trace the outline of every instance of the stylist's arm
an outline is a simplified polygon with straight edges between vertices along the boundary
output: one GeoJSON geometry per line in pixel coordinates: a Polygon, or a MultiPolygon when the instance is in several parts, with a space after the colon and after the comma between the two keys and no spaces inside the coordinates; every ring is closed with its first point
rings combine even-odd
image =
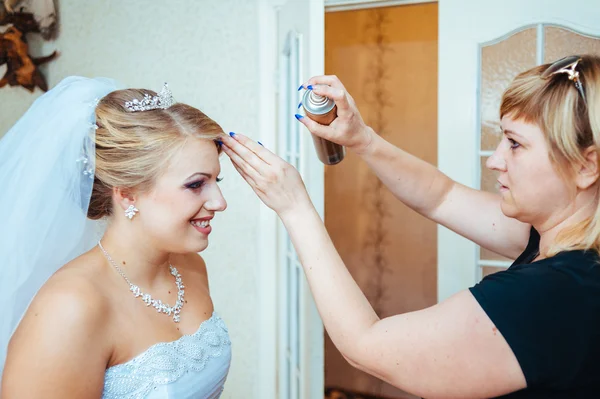
{"type": "MultiPolygon", "coordinates": [[[[306,89],[312,90],[317,94],[333,99],[337,106],[337,118],[328,126],[321,125],[307,117],[296,116],[300,122],[305,125],[312,134],[342,145],[360,157],[394,195],[398,199],[407,206],[427,218],[446,227],[485,248],[511,259],[517,258],[525,248],[530,236],[531,225],[506,216],[501,209],[499,195],[471,188],[457,182],[443,173],[436,167],[387,141],[366,125],[352,97],[338,78],[334,76],[318,76],[312,78],[303,85],[306,89]]],[[[419,131],[407,131],[405,126],[400,125],[393,128],[399,131],[395,136],[420,135],[419,131]]],[[[457,148],[457,153],[461,154],[462,148],[457,148]]],[[[436,112],[433,106],[432,114],[436,112]]]]}
{"type": "MultiPolygon", "coordinates": [[[[299,173],[290,165],[264,147],[244,136],[236,134],[223,139],[223,148],[237,170],[267,206],[277,213],[289,233],[305,272],[324,325],[336,347],[352,365],[408,392],[427,398],[482,398],[499,396],[526,387],[525,379],[518,363],[509,346],[469,291],[464,291],[433,307],[382,319],[378,317],[343,263],[309,197],[299,173]]],[[[367,129],[360,130],[352,137],[348,137],[344,144],[359,151],[367,151],[374,135],[367,129]]],[[[353,106],[341,91],[328,94],[337,100],[339,116],[353,106]]],[[[354,116],[337,122],[359,126],[363,121],[354,116]]]]}

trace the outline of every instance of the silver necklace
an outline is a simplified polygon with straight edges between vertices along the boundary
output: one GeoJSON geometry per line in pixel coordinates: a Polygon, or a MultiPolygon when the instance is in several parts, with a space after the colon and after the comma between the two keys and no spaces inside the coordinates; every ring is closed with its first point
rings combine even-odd
{"type": "Polygon", "coordinates": [[[181,276],[175,267],[169,265],[171,274],[175,277],[176,284],[178,291],[178,298],[176,304],[172,307],[167,304],[162,303],[162,301],[154,299],[148,294],[143,293],[140,288],[129,280],[119,266],[113,260],[106,250],[103,247],[99,240],[98,245],[106,258],[111,263],[130,286],[130,290],[136,298],[140,297],[147,306],[153,306],[159,313],[163,313],[169,316],[173,315],[173,321],[177,324],[180,320],[180,313],[185,301],[184,302],[185,287],[182,282],[181,276]]]}

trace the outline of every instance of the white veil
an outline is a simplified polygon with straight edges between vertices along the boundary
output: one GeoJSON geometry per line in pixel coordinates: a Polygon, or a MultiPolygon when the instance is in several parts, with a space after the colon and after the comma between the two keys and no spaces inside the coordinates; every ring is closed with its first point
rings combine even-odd
{"type": "Polygon", "coordinates": [[[86,218],[93,184],[95,116],[97,101],[118,87],[115,81],[101,78],[93,79],[78,77],[70,77],[65,79],[54,88],[37,99],[25,114],[0,141],[0,307],[0,379],[4,368],[8,342],[35,294],[47,279],[63,265],[93,247],[98,237],[92,232],[97,226],[86,218]]]}

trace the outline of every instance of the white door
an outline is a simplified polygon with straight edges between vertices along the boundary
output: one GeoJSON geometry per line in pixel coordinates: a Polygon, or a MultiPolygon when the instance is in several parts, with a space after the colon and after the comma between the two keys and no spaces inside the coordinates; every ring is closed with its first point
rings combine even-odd
{"type": "MultiPolygon", "coordinates": [[[[494,190],[495,177],[482,167],[500,138],[498,131],[498,112],[501,93],[516,74],[539,64],[553,61],[569,54],[592,53],[600,54],[600,3],[596,0],[439,0],[439,77],[438,160],[440,169],[452,178],[471,187],[494,190]]],[[[438,233],[438,297],[440,301],[459,291],[475,284],[482,276],[509,266],[511,261],[484,250],[440,226],[438,233]]]]}
{"type": "MultiPolygon", "coordinates": [[[[324,167],[317,159],[309,132],[295,118],[302,93],[298,89],[299,85],[312,76],[324,74],[324,0],[277,0],[277,29],[278,53],[277,66],[278,83],[276,104],[278,121],[277,153],[298,169],[302,175],[317,211],[323,216],[324,202],[324,167]]],[[[278,227],[278,271],[279,276],[278,293],[278,358],[278,399],[306,399],[323,397],[324,384],[323,341],[323,326],[310,293],[301,265],[285,230],[280,223],[278,227]]]]}

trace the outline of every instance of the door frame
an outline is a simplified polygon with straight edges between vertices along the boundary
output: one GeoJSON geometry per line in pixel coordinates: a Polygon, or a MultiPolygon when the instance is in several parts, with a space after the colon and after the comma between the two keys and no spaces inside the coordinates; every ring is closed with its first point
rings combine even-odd
{"type": "Polygon", "coordinates": [[[325,0],[325,8],[326,12],[348,11],[353,10],[358,10],[374,8],[397,6],[414,4],[431,3],[437,3],[439,0],[325,0]]]}
{"type": "MultiPolygon", "coordinates": [[[[276,243],[279,239],[280,224],[275,213],[264,206],[260,206],[258,218],[261,227],[257,239],[257,247],[266,250],[258,251],[258,295],[259,309],[256,320],[259,333],[258,350],[260,356],[258,360],[258,381],[254,394],[260,398],[278,398],[278,355],[277,351],[279,338],[278,329],[279,322],[276,315],[280,314],[277,307],[278,295],[278,270],[280,259],[276,243]],[[265,249],[272,248],[271,252],[265,249]]],[[[277,106],[276,102],[279,79],[277,70],[279,54],[277,12],[289,0],[258,0],[258,36],[260,44],[258,53],[259,61],[259,78],[257,82],[257,89],[259,93],[258,117],[259,139],[269,148],[274,149],[278,148],[278,143],[276,114],[277,106]]],[[[312,8],[314,22],[324,30],[324,12],[331,12],[423,3],[439,2],[436,0],[308,0],[308,6],[312,8]],[[323,1],[324,8],[319,5],[323,1]]],[[[319,214],[324,217],[324,185],[323,166],[315,155],[307,161],[305,171],[311,183],[306,185],[319,214]]],[[[324,72],[324,54],[313,55],[313,62],[311,69],[315,74],[324,72]]],[[[316,369],[323,370],[324,356],[311,356],[310,363],[319,362],[316,369]]],[[[323,387],[311,387],[322,391],[323,387]]],[[[318,43],[308,46],[313,49],[318,43]]]]}
{"type": "MultiPolygon", "coordinates": [[[[256,326],[259,332],[257,346],[257,365],[258,381],[255,387],[254,398],[277,398],[277,347],[276,343],[278,338],[277,305],[277,267],[278,261],[277,246],[272,244],[277,241],[277,215],[261,203],[258,209],[258,222],[260,226],[256,244],[258,249],[257,253],[258,269],[256,273],[257,277],[257,283],[258,313],[256,319],[256,326]]],[[[277,32],[277,12],[278,2],[270,0],[258,0],[258,37],[260,45],[258,49],[259,76],[256,89],[258,93],[258,135],[260,141],[268,148],[276,148],[276,121],[273,114],[276,108],[277,32]]]]}
{"type": "MultiPolygon", "coordinates": [[[[258,259],[257,284],[259,309],[256,320],[259,333],[258,350],[258,380],[255,390],[255,398],[278,398],[279,391],[278,386],[279,309],[277,305],[280,293],[278,289],[280,272],[279,235],[282,226],[274,212],[265,206],[260,206],[258,218],[261,227],[257,237],[258,259]]],[[[258,0],[259,75],[256,88],[258,92],[258,137],[265,146],[275,151],[279,146],[278,139],[277,106],[279,47],[278,36],[278,10],[290,0],[258,0]]],[[[324,199],[323,166],[314,154],[306,158],[304,170],[307,189],[319,214],[323,218],[324,208],[324,199]]],[[[304,316],[311,325],[318,324],[319,328],[313,328],[309,336],[301,338],[313,345],[322,344],[324,331],[315,307],[310,303],[304,316]]],[[[323,0],[308,0],[311,16],[311,23],[319,29],[323,29],[322,34],[324,38],[324,15],[323,0]]],[[[313,373],[323,369],[323,348],[318,356],[318,348],[311,348],[311,355],[304,354],[313,373]]],[[[324,53],[312,54],[308,72],[315,75],[324,73],[324,53]]],[[[313,386],[306,390],[312,398],[317,392],[322,395],[324,388],[323,377],[315,376],[308,385],[320,380],[319,387],[313,386]]],[[[323,43],[308,43],[308,48],[319,48],[323,43]]],[[[314,34],[309,40],[314,40],[314,34]]]]}

